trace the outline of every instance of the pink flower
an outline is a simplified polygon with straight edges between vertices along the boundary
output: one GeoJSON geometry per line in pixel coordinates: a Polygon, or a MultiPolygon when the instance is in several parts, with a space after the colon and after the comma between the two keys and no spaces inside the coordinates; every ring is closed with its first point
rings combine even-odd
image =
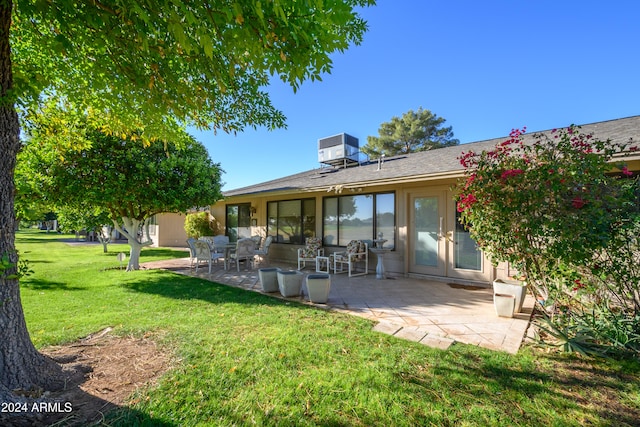
{"type": "Polygon", "coordinates": [[[584,199],[582,199],[579,195],[572,200],[572,206],[576,209],[581,209],[586,203],[584,199]]]}
{"type": "Polygon", "coordinates": [[[626,176],[632,176],[633,174],[633,172],[629,171],[627,166],[623,166],[621,169],[623,175],[624,174],[626,176]]]}
{"type": "Polygon", "coordinates": [[[510,177],[516,176],[524,173],[525,172],[521,169],[509,169],[511,170],[506,170],[502,173],[501,178],[502,179],[504,180],[510,177]]]}
{"type": "Polygon", "coordinates": [[[468,195],[461,194],[459,202],[457,204],[457,210],[461,213],[470,208],[473,204],[477,202],[477,198],[471,193],[467,194],[468,195]]]}

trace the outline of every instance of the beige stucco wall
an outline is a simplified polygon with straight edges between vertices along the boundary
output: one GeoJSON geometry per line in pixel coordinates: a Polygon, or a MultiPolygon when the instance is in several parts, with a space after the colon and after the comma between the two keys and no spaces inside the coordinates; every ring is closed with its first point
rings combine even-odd
{"type": "MultiPolygon", "coordinates": [[[[404,276],[409,275],[410,270],[408,253],[410,249],[409,238],[411,232],[410,225],[411,196],[415,194],[440,192],[450,199],[448,202],[446,228],[451,229],[455,220],[455,214],[451,214],[455,209],[450,190],[458,178],[447,178],[416,182],[395,183],[383,185],[359,186],[354,188],[354,194],[360,193],[395,192],[396,212],[395,250],[385,255],[385,270],[391,276],[404,276]]],[[[316,236],[322,236],[322,219],[323,197],[334,196],[333,192],[328,193],[326,189],[316,191],[303,191],[293,194],[276,194],[232,197],[221,201],[211,206],[211,212],[220,222],[224,230],[225,213],[227,204],[237,204],[250,203],[256,210],[254,217],[257,222],[257,226],[252,228],[252,234],[266,235],[267,202],[306,198],[316,198],[316,236]]],[[[298,245],[273,243],[269,255],[269,259],[274,262],[296,263],[298,245]]],[[[489,272],[488,278],[481,281],[486,283],[505,274],[504,266],[498,270],[491,266],[489,260],[484,259],[485,267],[489,272]]],[[[375,254],[369,252],[369,270],[374,274],[377,260],[375,254]]],[[[328,254],[345,249],[341,247],[325,247],[325,253],[328,254]]],[[[443,278],[443,280],[465,282],[461,279],[443,278]]],[[[350,189],[346,189],[340,194],[348,196],[350,189]]]]}
{"type": "Polygon", "coordinates": [[[151,227],[155,230],[150,230],[152,240],[155,242],[153,246],[160,247],[186,247],[186,242],[187,236],[184,228],[185,214],[168,213],[164,213],[156,216],[156,225],[151,227]]]}

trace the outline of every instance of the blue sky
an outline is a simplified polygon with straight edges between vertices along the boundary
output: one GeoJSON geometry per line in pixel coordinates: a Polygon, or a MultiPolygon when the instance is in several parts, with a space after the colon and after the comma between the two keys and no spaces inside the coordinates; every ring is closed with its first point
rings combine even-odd
{"type": "Polygon", "coordinates": [[[268,90],[274,103],[287,117],[288,128],[274,131],[248,129],[236,136],[210,132],[193,132],[194,136],[205,144],[213,161],[220,163],[225,172],[223,190],[230,190],[320,167],[317,154],[317,139],[345,132],[358,138],[362,147],[370,134],[377,137],[380,124],[420,106],[447,120],[445,125],[453,127],[454,134],[463,144],[508,135],[511,129],[526,126],[529,132],[640,115],[640,2],[635,0],[617,1],[530,0],[475,1],[379,0],[377,5],[361,12],[370,26],[363,43],[333,57],[333,71],[320,82],[306,82],[295,95],[291,88],[276,81],[268,90]]]}

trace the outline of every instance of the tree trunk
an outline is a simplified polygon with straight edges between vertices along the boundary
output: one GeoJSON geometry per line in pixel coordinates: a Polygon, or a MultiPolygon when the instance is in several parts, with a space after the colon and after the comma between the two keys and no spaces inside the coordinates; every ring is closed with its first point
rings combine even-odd
{"type": "Polygon", "coordinates": [[[14,172],[20,146],[18,118],[10,91],[13,85],[9,39],[12,5],[12,1],[0,1],[0,154],[0,230],[0,255],[7,254],[13,266],[4,272],[0,272],[0,402],[13,401],[19,399],[14,390],[53,389],[63,386],[63,382],[60,367],[50,359],[38,353],[31,341],[27,329],[21,304],[19,283],[18,279],[10,277],[18,272],[16,266],[18,259],[15,244],[16,219],[14,209],[14,195],[15,191],[14,172]]]}
{"type": "Polygon", "coordinates": [[[122,217],[123,225],[120,225],[117,221],[113,221],[115,227],[120,233],[126,237],[130,246],[130,255],[126,271],[139,270],[140,266],[139,265],[141,250],[143,247],[151,245],[153,242],[149,239],[142,241],[143,236],[139,236],[138,232],[143,221],[127,217],[122,217]]]}

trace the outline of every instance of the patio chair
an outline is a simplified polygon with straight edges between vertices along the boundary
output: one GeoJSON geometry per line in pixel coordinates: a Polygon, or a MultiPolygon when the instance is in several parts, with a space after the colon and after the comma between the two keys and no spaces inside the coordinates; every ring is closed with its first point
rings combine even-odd
{"type": "Polygon", "coordinates": [[[248,269],[253,268],[253,264],[255,257],[255,243],[253,239],[249,238],[244,238],[237,241],[236,246],[236,252],[230,255],[230,262],[235,262],[237,267],[237,271],[240,272],[240,261],[244,260],[248,269]]]}
{"type": "Polygon", "coordinates": [[[273,236],[267,236],[264,242],[264,244],[262,248],[258,249],[255,251],[255,255],[260,258],[260,265],[268,255],[269,248],[273,241],[273,236]]]}
{"type": "Polygon", "coordinates": [[[213,237],[203,238],[202,237],[198,240],[206,242],[209,247],[211,253],[211,257],[213,261],[217,264],[220,259],[225,257],[225,255],[224,248],[216,248],[214,243],[214,239],[213,237]]]}
{"type": "Polygon", "coordinates": [[[368,247],[367,243],[360,240],[351,240],[347,245],[346,250],[341,252],[336,252],[332,254],[334,274],[348,272],[348,276],[350,277],[368,274],[368,247]],[[356,263],[364,263],[364,271],[356,273],[356,263]]]}
{"type": "Polygon", "coordinates": [[[305,268],[307,262],[311,262],[315,269],[316,261],[316,256],[324,256],[324,249],[320,246],[322,246],[322,242],[320,238],[314,237],[310,237],[306,239],[306,243],[305,248],[299,248],[297,252],[298,252],[298,270],[305,268]]]}
{"type": "Polygon", "coordinates": [[[250,237],[255,243],[255,249],[258,250],[262,241],[262,236],[258,235],[255,235],[250,237]]]}
{"type": "Polygon", "coordinates": [[[230,241],[228,236],[224,235],[217,235],[210,238],[213,242],[213,250],[217,255],[214,256],[218,258],[218,260],[224,258],[224,264],[225,270],[228,268],[227,265],[230,258],[229,255],[231,252],[235,250],[235,245],[230,245],[230,241]]]}
{"type": "Polygon", "coordinates": [[[190,268],[193,268],[194,261],[196,257],[196,249],[194,243],[196,240],[195,238],[191,237],[192,238],[188,238],[186,242],[188,246],[190,253],[190,268]]]}
{"type": "Polygon", "coordinates": [[[215,259],[209,245],[206,241],[196,240],[194,243],[195,250],[195,254],[196,272],[198,271],[199,265],[201,261],[206,261],[209,266],[209,273],[211,275],[212,263],[215,259]]]}

